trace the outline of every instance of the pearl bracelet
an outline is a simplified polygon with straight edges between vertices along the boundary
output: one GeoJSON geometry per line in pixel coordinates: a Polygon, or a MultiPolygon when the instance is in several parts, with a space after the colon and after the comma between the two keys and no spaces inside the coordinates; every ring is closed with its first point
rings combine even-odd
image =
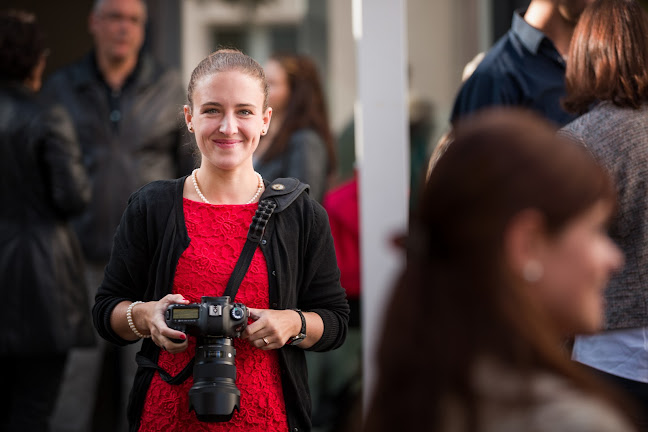
{"type": "Polygon", "coordinates": [[[144,335],[139,332],[135,326],[132,317],[132,310],[135,305],[138,304],[145,303],[141,301],[134,301],[136,302],[131,303],[127,309],[126,313],[126,317],[130,328],[137,337],[142,338],[149,338],[152,336],[150,335],[144,335]]]}

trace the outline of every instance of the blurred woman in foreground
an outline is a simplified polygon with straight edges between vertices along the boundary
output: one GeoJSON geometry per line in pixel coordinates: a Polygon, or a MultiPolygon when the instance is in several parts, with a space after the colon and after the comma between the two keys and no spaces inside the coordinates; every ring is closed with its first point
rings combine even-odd
{"type": "Polygon", "coordinates": [[[456,126],[454,141],[432,171],[411,226],[406,267],[389,303],[378,361],[377,385],[366,421],[366,431],[416,430],[443,431],[625,431],[632,430],[608,394],[569,360],[560,343],[574,333],[596,331],[602,325],[603,307],[602,292],[613,272],[622,266],[623,256],[606,234],[606,226],[615,205],[614,187],[602,168],[579,146],[556,137],[554,128],[533,114],[518,111],[498,110],[486,112],[456,126]]]}

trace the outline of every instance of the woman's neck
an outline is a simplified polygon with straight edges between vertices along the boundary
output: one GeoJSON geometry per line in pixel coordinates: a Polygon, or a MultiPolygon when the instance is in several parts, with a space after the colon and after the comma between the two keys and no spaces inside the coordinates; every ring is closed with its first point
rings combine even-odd
{"type": "MultiPolygon", "coordinates": [[[[210,204],[243,204],[247,203],[254,197],[258,190],[260,181],[252,166],[230,171],[221,170],[204,164],[194,172],[197,188],[194,186],[192,176],[189,177],[185,186],[185,197],[198,201],[203,201],[198,192],[199,190],[210,204]]],[[[259,193],[253,202],[259,199],[260,193],[259,193]]]]}

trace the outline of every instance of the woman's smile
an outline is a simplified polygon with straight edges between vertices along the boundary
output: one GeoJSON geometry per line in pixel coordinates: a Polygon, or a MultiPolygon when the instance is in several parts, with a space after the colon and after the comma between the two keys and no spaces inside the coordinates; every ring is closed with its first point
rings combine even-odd
{"type": "Polygon", "coordinates": [[[218,147],[226,149],[235,147],[238,144],[242,142],[242,140],[238,139],[226,139],[218,138],[212,140],[218,147]]]}

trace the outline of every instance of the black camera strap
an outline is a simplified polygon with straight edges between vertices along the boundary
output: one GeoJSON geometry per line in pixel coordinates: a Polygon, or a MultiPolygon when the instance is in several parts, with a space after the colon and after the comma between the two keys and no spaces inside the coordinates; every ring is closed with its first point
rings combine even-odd
{"type": "Polygon", "coordinates": [[[248,231],[247,238],[240,256],[229,280],[223,295],[228,296],[233,301],[252,261],[255,251],[263,236],[267,224],[277,205],[272,199],[265,199],[260,201],[248,231]]]}
{"type": "Polygon", "coordinates": [[[181,372],[174,376],[170,375],[166,370],[150,359],[140,353],[136,353],[136,361],[139,367],[150,368],[157,370],[162,380],[171,385],[179,385],[185,382],[188,377],[192,375],[193,367],[195,359],[195,356],[188,362],[181,372]]]}
{"type": "MultiPolygon", "coordinates": [[[[276,202],[271,199],[264,199],[260,201],[248,231],[247,238],[240,256],[231,275],[223,295],[230,297],[233,301],[252,261],[255,251],[263,236],[265,229],[270,218],[277,206],[276,202]]],[[[136,361],[140,367],[152,368],[158,371],[162,380],[171,385],[179,385],[186,381],[187,378],[192,375],[195,357],[175,376],[171,375],[155,362],[139,353],[136,356],[136,361]]]]}

